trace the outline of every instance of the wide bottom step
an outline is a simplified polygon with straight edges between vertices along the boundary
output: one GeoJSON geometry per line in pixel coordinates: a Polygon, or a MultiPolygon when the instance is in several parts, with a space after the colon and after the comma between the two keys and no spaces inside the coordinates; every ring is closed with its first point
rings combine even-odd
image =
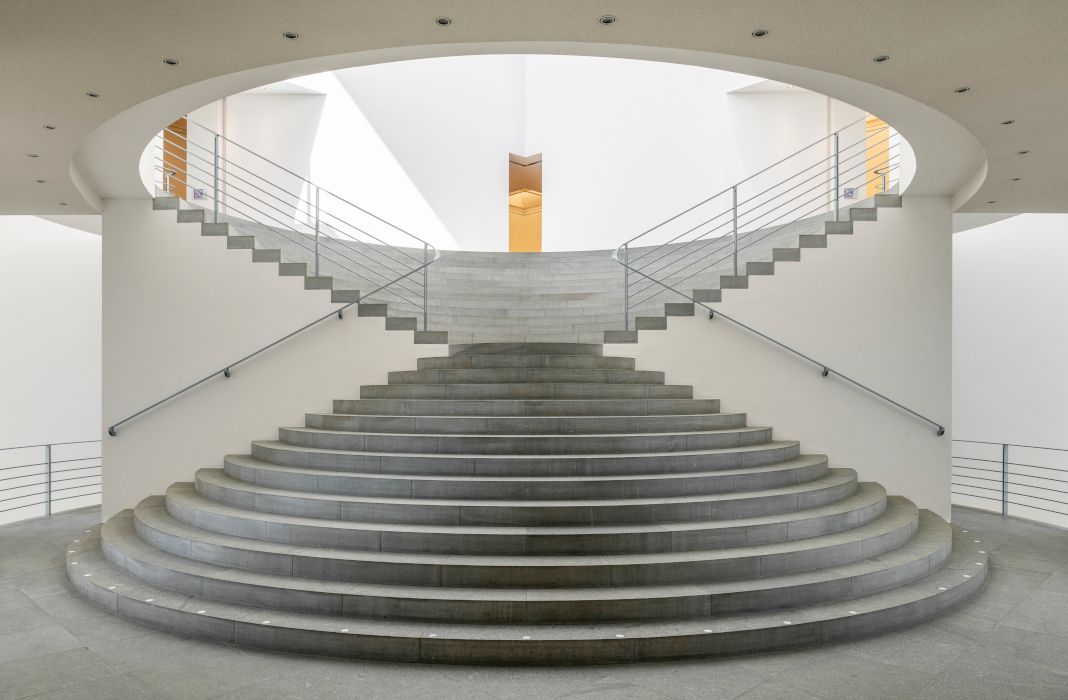
{"type": "Polygon", "coordinates": [[[886,592],[837,603],[763,613],[666,621],[580,625],[475,625],[378,620],[276,611],[207,600],[152,586],[119,570],[103,558],[97,529],[69,546],[67,557],[68,576],[76,589],[95,603],[125,618],[175,633],[279,651],[378,660],[464,664],[553,665],[597,664],[745,654],[832,643],[859,638],[927,621],[969,597],[981,587],[986,575],[987,557],[971,539],[955,529],[953,554],[941,569],[914,582],[886,592]]]}

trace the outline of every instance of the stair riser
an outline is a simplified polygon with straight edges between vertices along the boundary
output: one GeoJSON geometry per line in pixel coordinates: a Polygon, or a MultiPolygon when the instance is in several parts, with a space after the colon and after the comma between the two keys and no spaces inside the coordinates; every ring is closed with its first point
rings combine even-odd
{"type": "Polygon", "coordinates": [[[707,430],[718,430],[746,427],[745,414],[723,414],[713,413],[708,415],[589,417],[490,417],[374,416],[307,414],[305,423],[307,427],[320,429],[385,433],[474,434],[496,434],[519,435],[524,434],[581,435],[594,433],[628,433],[681,432],[707,430]]]}
{"type": "MultiPolygon", "coordinates": [[[[947,544],[930,556],[858,577],[815,582],[787,588],[762,588],[757,585],[751,590],[711,594],[695,590],[692,595],[614,599],[596,599],[565,601],[528,599],[513,601],[499,598],[490,600],[426,599],[393,596],[351,595],[332,592],[294,591],[233,581],[222,581],[200,576],[184,576],[166,568],[145,562],[137,562],[139,572],[151,571],[150,576],[160,585],[177,584],[182,592],[211,599],[267,608],[343,616],[486,624],[522,623],[543,624],[578,622],[631,621],[670,618],[703,617],[719,614],[733,614],[817,604],[857,597],[854,586],[858,579],[865,579],[863,589],[869,594],[886,590],[916,580],[942,564],[951,550],[947,544]]],[[[209,551],[197,552],[194,547],[194,560],[215,563],[209,551]]],[[[129,568],[132,558],[127,557],[118,564],[129,568]]],[[[150,535],[146,540],[154,544],[159,539],[150,535]]]]}
{"type": "Polygon", "coordinates": [[[440,435],[386,435],[339,432],[313,432],[284,428],[279,430],[279,439],[286,444],[320,449],[419,454],[555,455],[670,452],[716,449],[764,444],[771,439],[772,430],[748,428],[740,432],[733,431],[680,434],[669,433],[645,435],[548,435],[544,436],[440,435]]]}
{"type": "Polygon", "coordinates": [[[334,500],[327,497],[311,498],[298,495],[283,495],[255,493],[209,482],[197,478],[197,492],[217,502],[262,513],[368,522],[463,526],[548,526],[688,522],[783,514],[829,504],[851,495],[856,489],[856,481],[795,493],[765,496],[741,496],[727,500],[701,500],[680,503],[567,505],[556,506],[534,505],[518,501],[505,505],[463,505],[357,502],[334,500]]]}
{"type": "Polygon", "coordinates": [[[569,480],[565,481],[512,480],[506,481],[451,481],[381,477],[377,478],[308,474],[297,471],[279,471],[250,467],[227,460],[224,465],[225,474],[241,481],[271,488],[315,493],[354,496],[403,498],[507,499],[523,500],[649,498],[735,492],[783,487],[820,478],[827,473],[826,462],[800,468],[742,474],[707,475],[676,478],[656,478],[598,481],[569,480]]]}
{"type": "Polygon", "coordinates": [[[547,416],[558,417],[581,416],[670,416],[720,413],[720,399],[671,399],[543,400],[488,400],[478,401],[399,399],[342,399],[333,401],[333,414],[388,416],[547,416]]]}
{"type": "Polygon", "coordinates": [[[360,387],[360,398],[386,398],[450,400],[517,399],[689,399],[693,398],[693,387],[678,385],[566,384],[533,383],[529,384],[410,385],[373,385],[360,387]]]}
{"type": "Polygon", "coordinates": [[[603,348],[600,344],[531,342],[529,343],[484,343],[456,344],[450,345],[449,356],[466,355],[488,355],[495,354],[518,355],[585,355],[602,356],[603,348]]]}
{"type": "Polygon", "coordinates": [[[634,370],[635,362],[634,358],[617,357],[581,356],[495,355],[480,356],[474,355],[463,355],[450,357],[431,357],[417,359],[418,370],[451,369],[488,369],[513,368],[581,369],[634,370]]]}
{"type": "MultiPolygon", "coordinates": [[[[546,588],[605,587],[726,582],[806,572],[856,562],[883,554],[903,545],[915,534],[917,520],[909,520],[880,536],[827,545],[812,549],[757,555],[740,553],[735,556],[651,563],[612,562],[594,563],[583,566],[544,566],[509,564],[506,560],[496,564],[454,563],[450,560],[440,563],[396,562],[333,559],[309,555],[277,555],[278,559],[268,564],[266,556],[259,559],[260,565],[275,573],[285,573],[291,566],[291,575],[305,578],[344,582],[470,588],[546,588]]],[[[200,556],[217,558],[210,562],[224,566],[223,548],[206,545],[199,549],[200,556]]]]}
{"type": "MultiPolygon", "coordinates": [[[[251,453],[257,459],[284,466],[301,466],[319,469],[376,473],[506,476],[603,476],[648,473],[648,458],[643,456],[534,457],[460,456],[432,456],[325,453],[307,452],[297,448],[287,449],[253,443],[251,453]]],[[[665,472],[697,471],[740,468],[747,466],[763,466],[797,457],[800,451],[799,444],[785,447],[756,448],[743,451],[706,454],[668,454],[657,457],[657,468],[665,472]]]]}
{"type": "MultiPolygon", "coordinates": [[[[872,522],[886,510],[886,498],[882,498],[833,514],[807,517],[783,522],[720,527],[675,528],[657,532],[632,532],[572,535],[532,535],[508,533],[413,532],[336,526],[326,521],[321,524],[290,523],[265,520],[261,515],[208,511],[167,498],[166,509],[176,520],[214,533],[285,545],[325,547],[359,551],[375,551],[420,554],[460,554],[494,556],[620,554],[683,552],[785,542],[841,532],[872,522]]],[[[255,557],[250,551],[218,548],[213,559],[205,559],[185,540],[153,538],[153,544],[180,556],[188,556],[221,565],[285,574],[290,570],[287,556],[255,557]]]]}
{"type": "Polygon", "coordinates": [[[664,384],[664,372],[625,370],[537,368],[502,368],[498,369],[462,369],[399,371],[387,373],[389,385],[527,383],[597,383],[620,384],[664,384]]]}

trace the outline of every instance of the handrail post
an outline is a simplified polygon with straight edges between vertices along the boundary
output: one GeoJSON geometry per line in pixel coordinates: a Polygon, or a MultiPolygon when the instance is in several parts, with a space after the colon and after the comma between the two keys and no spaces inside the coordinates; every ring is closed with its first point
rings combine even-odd
{"type": "Polygon", "coordinates": [[[733,251],[732,255],[733,261],[733,275],[738,276],[738,204],[737,186],[732,187],[733,234],[733,251]]]}
{"type": "Polygon", "coordinates": [[[629,330],[629,275],[630,269],[628,265],[629,249],[629,244],[624,244],[623,249],[624,277],[624,292],[623,296],[624,328],[625,331],[629,330]]]}
{"type": "Polygon", "coordinates": [[[52,445],[48,443],[45,447],[46,480],[45,484],[46,488],[46,498],[45,505],[46,515],[52,515],[52,445]]]}
{"type": "Polygon", "coordinates": [[[220,152],[220,144],[219,133],[214,134],[214,153],[213,176],[213,222],[218,224],[219,210],[219,174],[220,152]]]}
{"type": "Polygon", "coordinates": [[[833,203],[834,209],[834,220],[839,222],[840,214],[839,206],[840,194],[840,161],[839,138],[839,131],[834,131],[833,136],[834,160],[834,199],[833,203]]]}
{"type": "Polygon", "coordinates": [[[423,271],[423,330],[428,332],[428,295],[429,297],[428,280],[429,250],[429,244],[424,242],[423,271]]]}
{"type": "Polygon", "coordinates": [[[1009,480],[1009,444],[1002,444],[1002,516],[1008,516],[1008,498],[1009,494],[1008,490],[1009,480]]]}
{"type": "Polygon", "coordinates": [[[320,244],[320,190],[317,186],[315,189],[315,211],[314,216],[315,238],[314,248],[315,264],[315,276],[318,277],[320,270],[320,254],[319,250],[320,244]]]}

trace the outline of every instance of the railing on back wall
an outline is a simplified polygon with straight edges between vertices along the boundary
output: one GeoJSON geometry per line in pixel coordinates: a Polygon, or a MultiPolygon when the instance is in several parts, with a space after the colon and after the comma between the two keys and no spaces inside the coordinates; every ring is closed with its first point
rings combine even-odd
{"type": "Polygon", "coordinates": [[[0,448],[0,523],[11,522],[100,503],[101,485],[101,440],[89,440],[8,447],[0,448]]]}
{"type": "Polygon", "coordinates": [[[391,310],[422,317],[422,330],[428,330],[427,268],[440,257],[439,251],[419,237],[256,152],[190,120],[185,135],[166,127],[153,141],[153,164],[161,191],[178,196],[191,206],[205,209],[205,221],[230,224],[238,234],[255,236],[260,247],[281,249],[284,262],[304,262],[316,276],[333,276],[336,288],[359,289],[366,300],[372,297],[391,303],[391,310]]]}
{"type": "Polygon", "coordinates": [[[951,478],[951,491],[954,503],[1068,527],[1068,449],[1009,443],[954,439],[951,478]]]}
{"type": "Polygon", "coordinates": [[[823,232],[824,221],[841,219],[843,210],[870,200],[870,196],[894,189],[901,162],[901,138],[888,125],[868,130],[862,138],[848,140],[846,136],[860,134],[862,118],[812,143],[727,188],[691,206],[621,244],[613,257],[624,266],[624,330],[629,330],[633,311],[659,299],[691,296],[677,290],[718,287],[720,274],[744,274],[745,263],[763,257],[771,261],[771,245],[789,236],[823,232]]]}

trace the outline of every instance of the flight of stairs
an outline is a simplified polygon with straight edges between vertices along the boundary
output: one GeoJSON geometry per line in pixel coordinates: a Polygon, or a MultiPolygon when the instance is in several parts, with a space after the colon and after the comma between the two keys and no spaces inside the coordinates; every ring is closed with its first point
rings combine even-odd
{"type": "Polygon", "coordinates": [[[285,651],[382,660],[495,664],[585,664],[750,653],[852,639],[927,620],[975,593],[985,578],[986,556],[968,534],[872,483],[859,482],[853,469],[829,467],[827,456],[802,452],[798,441],[774,438],[770,428],[749,426],[743,413],[722,413],[717,399],[694,398],[691,386],[666,385],[661,372],[636,370],[633,358],[603,356],[601,345],[576,343],[487,343],[450,346],[450,355],[420,359],[416,370],[391,372],[388,385],[362,386],[359,399],[337,399],[331,413],[307,414],[304,426],[280,428],[278,440],[254,441],[249,454],[226,456],[221,463],[117,515],[71,544],[66,558],[70,581],[88,599],[124,617],[179,634],[285,651]]]}
{"type": "MultiPolygon", "coordinates": [[[[687,301],[652,281],[647,281],[645,290],[633,294],[639,299],[659,289],[663,289],[652,301],[660,302],[652,315],[648,314],[647,305],[637,309],[630,330],[614,329],[603,331],[603,343],[636,343],[641,330],[666,330],[670,316],[693,316],[697,304],[707,305],[722,302],[724,290],[748,289],[750,277],[774,275],[777,263],[801,262],[804,249],[826,248],[831,237],[845,235],[853,235],[856,222],[876,222],[879,208],[902,208],[902,195],[880,192],[869,201],[843,211],[849,217],[839,221],[830,220],[828,215],[796,222],[803,227],[791,238],[782,233],[763,240],[759,248],[744,251],[747,262],[739,262],[739,274],[726,274],[726,268],[733,264],[728,259],[692,278],[694,254],[667,258],[678,261],[655,273],[656,262],[642,263],[640,256],[645,249],[634,249],[634,265],[645,265],[654,279],[690,293],[691,301],[687,301]],[[687,275],[682,281],[675,281],[674,276],[687,275]],[[752,260],[753,257],[767,257],[767,260],[752,260]]],[[[753,238],[761,238],[758,231],[753,238]]]]}

